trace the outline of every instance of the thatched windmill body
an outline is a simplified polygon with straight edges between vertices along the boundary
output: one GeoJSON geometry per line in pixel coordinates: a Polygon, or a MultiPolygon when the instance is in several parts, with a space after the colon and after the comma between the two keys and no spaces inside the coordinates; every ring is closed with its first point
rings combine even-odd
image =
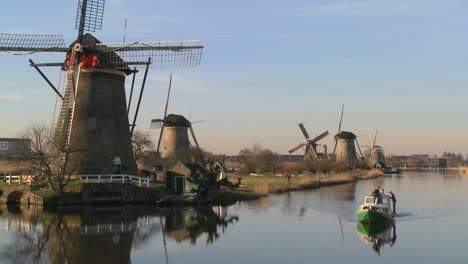
{"type": "Polygon", "coordinates": [[[376,144],[377,130],[375,133],[373,144],[371,150],[370,162],[372,167],[379,168],[377,167],[384,168],[386,167],[386,164],[384,150],[381,146],[377,145],[376,144]]]}
{"type": "Polygon", "coordinates": [[[302,123],[299,123],[298,125],[304,136],[306,140],[306,142],[300,144],[292,149],[288,151],[290,155],[299,149],[305,147],[304,159],[307,160],[321,160],[319,159],[327,158],[327,155],[326,146],[324,146],[324,153],[319,153],[318,145],[319,147],[318,141],[326,137],[329,133],[330,132],[326,131],[312,139],[310,139],[310,137],[307,131],[302,123]]]}
{"type": "Polygon", "coordinates": [[[164,129],[164,138],[161,153],[161,158],[176,158],[180,155],[189,152],[194,146],[199,150],[199,145],[192,127],[192,123],[183,116],[175,114],[170,114],[162,121],[164,126],[160,129],[164,129]],[[195,144],[191,144],[189,137],[189,130],[193,140],[195,144]]]}
{"type": "Polygon", "coordinates": [[[136,168],[131,145],[131,136],[135,123],[149,67],[168,67],[191,66],[199,64],[203,47],[202,41],[180,41],[115,43],[100,43],[93,35],[83,33],[87,31],[93,32],[97,29],[101,29],[105,0],[79,0],[76,22],[78,33],[77,39],[68,48],[64,44],[64,38],[60,35],[32,35],[0,33],[0,52],[18,54],[45,53],[66,53],[65,63],[47,63],[37,64],[30,60],[31,65],[39,72],[62,100],[62,107],[56,124],[55,142],[61,146],[62,151],[70,147],[79,148],[84,150],[73,155],[83,164],[76,173],[83,174],[110,173],[114,171],[112,161],[118,159],[126,173],[136,174],[136,168]],[[133,74],[133,81],[139,67],[146,68],[138,104],[130,131],[125,88],[126,75],[133,74]],[[38,68],[46,66],[58,66],[67,72],[68,78],[66,89],[63,96],[38,68]]]}
{"type": "Polygon", "coordinates": [[[358,157],[355,146],[357,146],[360,154],[359,158],[363,160],[363,156],[356,136],[354,133],[346,131],[341,131],[341,126],[343,118],[344,108],[343,104],[339,125],[338,132],[335,136],[335,143],[333,155],[335,156],[335,161],[344,164],[349,168],[354,168],[358,159],[358,157]]]}
{"type": "Polygon", "coordinates": [[[357,159],[356,149],[355,147],[356,135],[351,132],[343,131],[340,132],[340,133],[336,135],[337,141],[337,146],[335,154],[336,156],[336,161],[342,163],[349,164],[349,166],[354,167],[355,163],[357,159]]]}

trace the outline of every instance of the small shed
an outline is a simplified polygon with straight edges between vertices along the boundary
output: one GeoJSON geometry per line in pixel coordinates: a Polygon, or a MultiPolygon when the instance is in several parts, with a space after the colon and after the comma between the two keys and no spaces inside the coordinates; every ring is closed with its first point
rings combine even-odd
{"type": "Polygon", "coordinates": [[[187,178],[195,174],[195,173],[203,171],[203,167],[197,163],[187,163],[178,161],[175,165],[168,169],[166,173],[166,187],[172,191],[177,194],[181,194],[185,192],[186,186],[187,178]]]}

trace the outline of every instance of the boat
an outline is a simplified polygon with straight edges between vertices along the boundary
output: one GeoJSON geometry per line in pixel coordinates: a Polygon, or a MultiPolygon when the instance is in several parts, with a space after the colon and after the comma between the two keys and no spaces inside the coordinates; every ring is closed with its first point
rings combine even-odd
{"type": "Polygon", "coordinates": [[[390,223],[394,221],[392,210],[390,203],[390,199],[388,195],[381,195],[381,203],[376,204],[374,196],[366,196],[363,203],[358,210],[357,215],[359,222],[371,224],[376,223],[390,223]]]}

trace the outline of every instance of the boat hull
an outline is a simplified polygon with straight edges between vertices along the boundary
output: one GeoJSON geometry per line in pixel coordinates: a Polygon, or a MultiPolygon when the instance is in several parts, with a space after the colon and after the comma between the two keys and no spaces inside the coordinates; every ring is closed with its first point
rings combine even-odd
{"type": "Polygon", "coordinates": [[[358,233],[365,237],[372,237],[382,233],[391,228],[393,223],[390,222],[386,223],[380,223],[368,224],[360,222],[357,226],[358,233]]]}
{"type": "Polygon", "coordinates": [[[394,221],[393,217],[390,215],[385,214],[371,209],[365,209],[357,211],[357,215],[359,222],[366,223],[389,223],[394,221]]]}

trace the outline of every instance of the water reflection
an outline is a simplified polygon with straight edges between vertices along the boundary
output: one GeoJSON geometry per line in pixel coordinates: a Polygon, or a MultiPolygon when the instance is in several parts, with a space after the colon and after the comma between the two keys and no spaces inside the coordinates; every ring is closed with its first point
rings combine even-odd
{"type": "Polygon", "coordinates": [[[389,244],[391,248],[396,242],[397,237],[396,232],[396,223],[386,225],[380,224],[368,224],[358,223],[357,228],[360,239],[371,246],[374,251],[377,255],[380,255],[382,246],[389,244]]]}
{"type": "Polygon", "coordinates": [[[3,207],[0,211],[5,230],[13,233],[12,239],[0,252],[0,256],[5,262],[13,263],[131,263],[131,251],[148,243],[154,235],[162,233],[166,252],[166,237],[173,238],[176,242],[189,241],[193,245],[202,234],[207,234],[207,244],[214,243],[224,232],[228,225],[238,221],[240,217],[228,215],[226,207],[205,207],[197,209],[164,209],[149,207],[120,207],[98,208],[93,207],[63,208],[52,211],[45,211],[37,207],[24,208],[12,207],[13,208],[3,207]]]}
{"type": "Polygon", "coordinates": [[[233,224],[239,220],[239,216],[232,216],[228,214],[228,207],[217,206],[215,207],[208,207],[198,208],[197,210],[191,209],[182,210],[178,209],[171,209],[166,212],[166,224],[165,228],[167,235],[173,238],[178,242],[189,240],[191,244],[195,245],[197,240],[202,234],[206,234],[207,236],[206,244],[210,244],[220,237],[218,227],[223,234],[229,224],[233,224]]]}

